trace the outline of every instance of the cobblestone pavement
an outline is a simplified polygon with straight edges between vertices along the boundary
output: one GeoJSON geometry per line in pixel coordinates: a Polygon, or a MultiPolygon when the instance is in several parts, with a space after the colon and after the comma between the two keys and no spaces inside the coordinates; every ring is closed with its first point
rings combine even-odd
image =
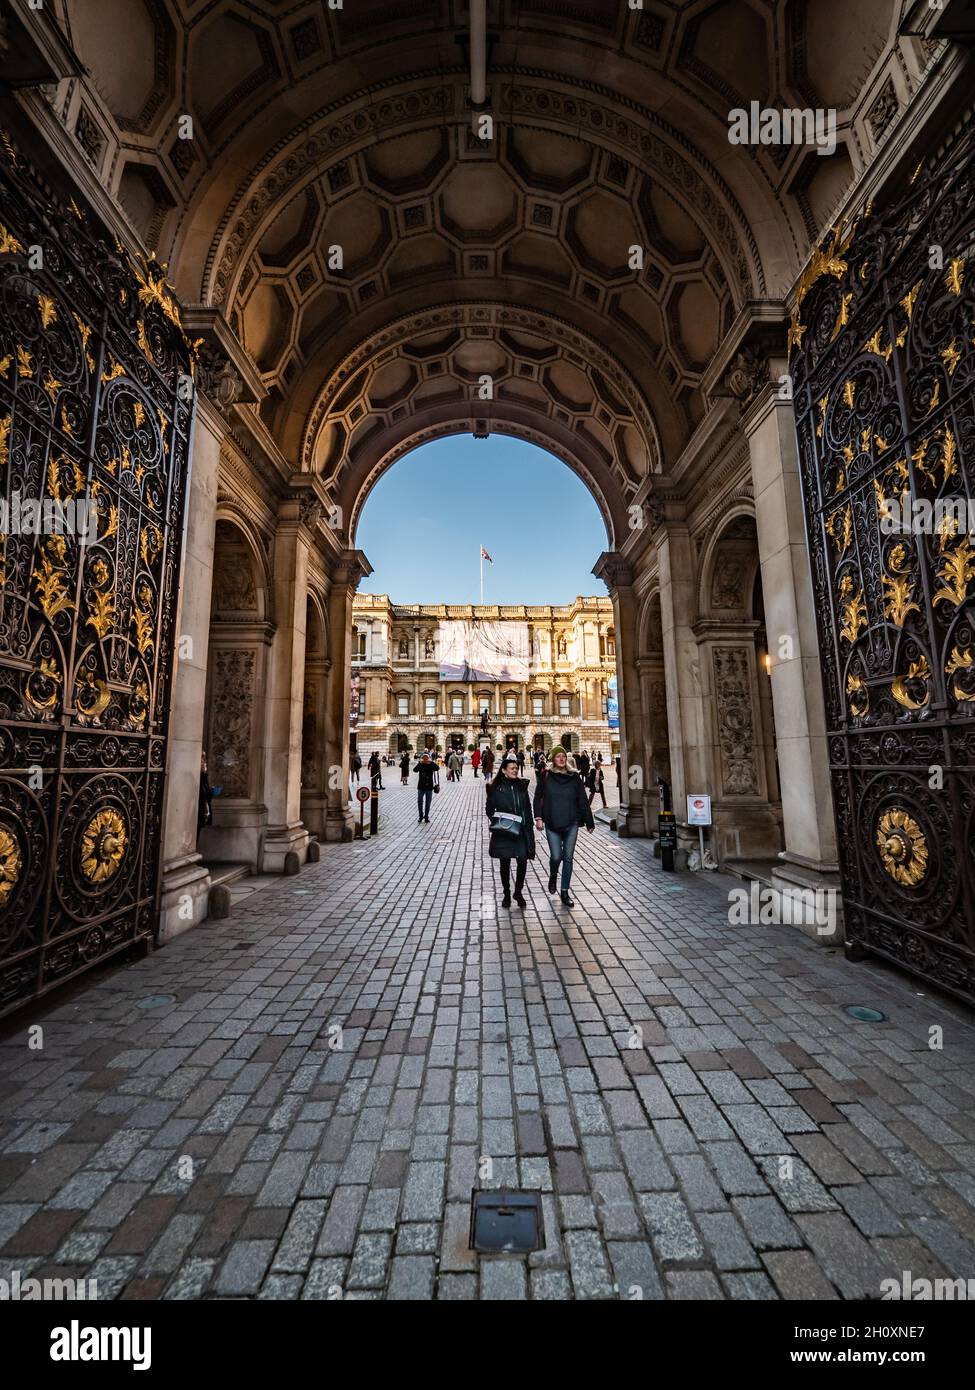
{"type": "Polygon", "coordinates": [[[542,860],[530,866],[528,909],[500,911],[479,800],[484,783],[468,774],[459,786],[444,783],[429,826],[416,824],[415,796],[389,774],[380,839],[324,849],[322,862],[248,897],[227,921],[197,928],[151,958],[109,972],[29,1020],[43,1025],[43,1049],[30,1051],[23,1022],[0,1046],[0,1276],[97,1278],[100,1298],[603,1299],[878,1298],[883,1277],[975,1277],[975,1031],[970,1014],[876,964],[852,965],[788,927],[729,926],[726,877],[664,876],[641,841],[620,841],[604,827],[580,839],[572,911],[546,895],[542,860]],[[478,1258],[468,1248],[469,1204],[474,1185],[541,1189],[546,1248],[526,1258],[478,1258]],[[842,1012],[849,1003],[874,1004],[889,1016],[883,1024],[856,1024],[842,1012]],[[930,1047],[932,1026],[943,1027],[943,1049],[930,1047]]]}

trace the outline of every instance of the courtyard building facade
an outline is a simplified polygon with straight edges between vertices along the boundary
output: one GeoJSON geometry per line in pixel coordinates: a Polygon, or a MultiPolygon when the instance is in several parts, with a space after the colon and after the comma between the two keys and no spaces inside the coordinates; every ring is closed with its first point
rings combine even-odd
{"type": "Polygon", "coordinates": [[[387,595],[356,595],[353,604],[352,656],[354,745],[364,759],[371,753],[397,755],[407,750],[496,747],[547,753],[559,742],[569,751],[592,750],[608,762],[619,752],[619,728],[611,707],[616,687],[616,658],[612,603],[605,596],[579,597],[565,606],[405,605],[392,602],[387,595]],[[488,679],[463,682],[441,677],[444,649],[441,628],[444,622],[519,624],[526,628],[527,680],[488,679]]]}

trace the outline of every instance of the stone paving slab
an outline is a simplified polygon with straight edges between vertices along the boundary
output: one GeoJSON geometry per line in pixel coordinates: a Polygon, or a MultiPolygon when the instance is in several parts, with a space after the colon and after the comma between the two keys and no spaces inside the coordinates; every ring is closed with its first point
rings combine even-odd
{"type": "Polygon", "coordinates": [[[573,910],[546,894],[547,858],[529,865],[526,910],[502,911],[482,807],[483,781],[467,772],[459,785],[443,782],[428,825],[417,825],[415,795],[390,776],[377,840],[323,848],[321,863],[238,894],[230,919],[197,928],[146,960],[102,972],[29,1016],[43,1027],[43,1047],[30,1046],[24,1022],[9,1022],[0,1045],[0,1276],[97,1278],[100,1298],[559,1300],[574,1299],[877,1299],[885,1276],[975,1278],[975,1017],[880,964],[853,965],[789,927],[729,925],[729,877],[663,874],[644,841],[619,841],[603,824],[579,841],[573,910]],[[512,1186],[541,1191],[544,1247],[527,1257],[480,1257],[468,1247],[471,1189],[512,1186]],[[853,1002],[881,1008],[886,1023],[858,1024],[843,1012],[853,1002]],[[173,1002],[138,1008],[151,995],[173,995],[173,1002]],[[943,1028],[943,1048],[930,1047],[932,1026],[943,1028]]]}

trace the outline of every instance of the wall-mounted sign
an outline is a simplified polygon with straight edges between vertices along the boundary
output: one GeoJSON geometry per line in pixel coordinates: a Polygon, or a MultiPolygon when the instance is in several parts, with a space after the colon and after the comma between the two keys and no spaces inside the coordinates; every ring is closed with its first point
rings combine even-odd
{"type": "Polygon", "coordinates": [[[359,696],[360,678],[358,672],[353,672],[351,679],[350,718],[349,722],[351,729],[356,729],[359,715],[359,696]]]}
{"type": "Polygon", "coordinates": [[[694,826],[710,826],[712,822],[711,813],[711,796],[706,794],[688,794],[687,799],[687,824],[694,826]]]}
{"type": "Polygon", "coordinates": [[[619,730],[619,710],[617,677],[613,675],[607,682],[607,722],[609,730],[619,730]]]}

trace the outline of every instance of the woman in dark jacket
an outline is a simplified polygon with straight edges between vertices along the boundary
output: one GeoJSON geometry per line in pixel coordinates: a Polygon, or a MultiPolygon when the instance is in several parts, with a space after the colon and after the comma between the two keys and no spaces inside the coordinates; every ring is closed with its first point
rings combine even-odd
{"type": "Polygon", "coordinates": [[[561,901],[568,906],[575,906],[569,892],[575,846],[579,826],[584,825],[590,834],[594,829],[594,821],[581,776],[568,768],[566,750],[558,745],[552,750],[550,765],[544,779],[539,781],[534,798],[534,810],[537,828],[546,830],[551,859],[548,892],[556,892],[558,868],[562,864],[561,901]]]}
{"type": "Polygon", "coordinates": [[[523,909],[526,905],[523,891],[528,859],[535,857],[535,839],[527,780],[519,778],[517,756],[511,753],[504,757],[498,775],[487,787],[486,812],[492,824],[489,849],[490,857],[498,859],[503,890],[502,907],[511,908],[510,868],[512,858],[517,862],[514,900],[523,909]]]}
{"type": "Polygon", "coordinates": [[[401,757],[399,764],[401,775],[401,785],[407,785],[410,768],[410,757],[408,752],[404,752],[401,757]]]}

